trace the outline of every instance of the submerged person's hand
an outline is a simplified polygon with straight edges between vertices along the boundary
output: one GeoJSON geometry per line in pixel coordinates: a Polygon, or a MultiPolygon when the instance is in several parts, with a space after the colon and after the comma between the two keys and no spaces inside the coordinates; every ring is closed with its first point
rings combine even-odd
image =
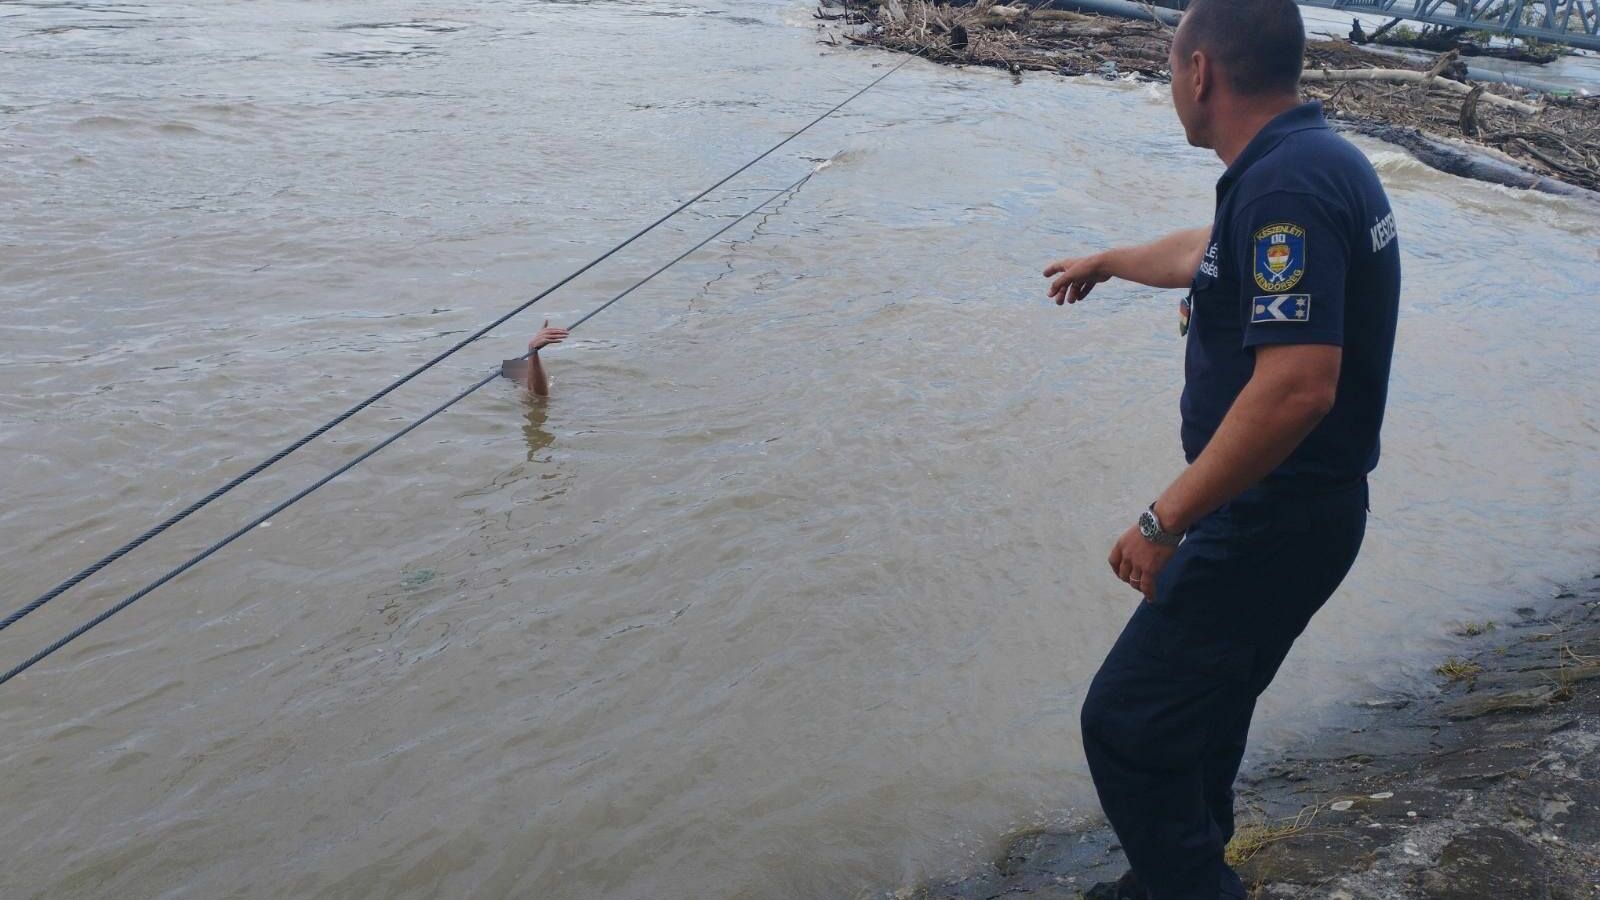
{"type": "Polygon", "coordinates": [[[502,365],[502,375],[523,383],[535,396],[546,397],[549,392],[549,382],[539,355],[539,350],[550,345],[563,342],[569,335],[568,329],[550,326],[547,318],[540,329],[528,345],[529,351],[526,355],[515,360],[505,360],[502,365]]]}
{"type": "Polygon", "coordinates": [[[547,318],[541,328],[529,345],[530,351],[536,352],[546,346],[562,342],[569,336],[569,331],[563,328],[550,326],[547,318]]]}

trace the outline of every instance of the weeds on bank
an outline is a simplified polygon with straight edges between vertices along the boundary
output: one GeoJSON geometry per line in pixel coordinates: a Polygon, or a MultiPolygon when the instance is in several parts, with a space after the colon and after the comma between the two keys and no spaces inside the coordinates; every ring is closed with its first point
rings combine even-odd
{"type": "Polygon", "coordinates": [[[1452,657],[1436,667],[1435,672],[1453,682],[1463,681],[1474,677],[1483,671],[1479,664],[1452,657]]]}
{"type": "Polygon", "coordinates": [[[1580,654],[1569,644],[1564,643],[1562,647],[1560,665],[1557,670],[1557,675],[1552,681],[1557,691],[1551,697],[1552,702],[1564,702],[1575,698],[1574,686],[1580,679],[1577,673],[1600,666],[1600,657],[1580,654]]]}
{"type": "Polygon", "coordinates": [[[1304,808],[1292,818],[1275,822],[1259,821],[1238,827],[1224,852],[1225,860],[1230,867],[1237,867],[1248,861],[1267,846],[1307,832],[1321,809],[1321,805],[1304,808]]]}
{"type": "Polygon", "coordinates": [[[1484,623],[1471,622],[1467,622],[1456,632],[1458,636],[1473,637],[1480,636],[1496,629],[1496,624],[1492,621],[1482,622],[1484,623]]]}

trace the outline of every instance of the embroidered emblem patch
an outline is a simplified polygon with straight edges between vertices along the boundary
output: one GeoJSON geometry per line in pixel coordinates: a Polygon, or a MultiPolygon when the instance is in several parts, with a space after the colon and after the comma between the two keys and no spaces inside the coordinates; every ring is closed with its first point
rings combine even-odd
{"type": "Polygon", "coordinates": [[[1254,297],[1250,323],[1279,322],[1309,322],[1311,302],[1311,294],[1285,294],[1254,297]]]}
{"type": "Polygon", "coordinates": [[[1179,332],[1180,336],[1185,336],[1189,333],[1193,306],[1193,293],[1191,293],[1180,301],[1179,306],[1179,332]]]}
{"type": "Polygon", "coordinates": [[[1287,292],[1300,282],[1306,270],[1306,233],[1304,228],[1290,223],[1280,223],[1267,226],[1254,235],[1254,279],[1261,290],[1272,292],[1287,292]]]}

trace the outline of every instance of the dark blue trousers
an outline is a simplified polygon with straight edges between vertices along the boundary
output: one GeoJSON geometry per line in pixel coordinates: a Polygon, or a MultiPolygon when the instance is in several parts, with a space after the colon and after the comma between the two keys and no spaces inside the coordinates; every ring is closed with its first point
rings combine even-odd
{"type": "Polygon", "coordinates": [[[1271,682],[1293,642],[1341,582],[1357,556],[1365,529],[1368,497],[1364,482],[1313,493],[1256,487],[1196,524],[1158,579],[1155,599],[1136,610],[1094,679],[1083,706],[1081,725],[1086,754],[1100,801],[1134,869],[1154,900],[1214,900],[1246,897],[1241,881],[1224,863],[1223,850],[1234,831],[1233,789],[1257,698],[1271,682]]]}

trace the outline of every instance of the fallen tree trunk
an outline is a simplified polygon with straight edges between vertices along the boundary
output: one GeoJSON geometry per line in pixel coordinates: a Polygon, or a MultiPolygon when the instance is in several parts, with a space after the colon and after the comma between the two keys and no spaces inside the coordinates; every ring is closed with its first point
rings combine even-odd
{"type": "Polygon", "coordinates": [[[1180,12],[1159,8],[1131,0],[1055,0],[1049,5],[1055,8],[1062,8],[1080,12],[1121,17],[1138,21],[1157,21],[1168,26],[1176,26],[1182,17],[1180,12]]]}
{"type": "MultiPolygon", "coordinates": [[[[1041,0],[1012,0],[1008,7],[1034,14],[1050,11],[1070,11],[1142,21],[1155,21],[1174,27],[1180,22],[1182,13],[1177,10],[1155,6],[1142,0],[1041,0]]],[[[981,8],[994,5],[994,0],[939,0],[949,6],[981,8]]]]}
{"type": "Polygon", "coordinates": [[[1396,17],[1392,19],[1388,22],[1380,27],[1369,36],[1368,41],[1375,41],[1381,37],[1401,23],[1404,19],[1396,17]]]}
{"type": "MultiPolygon", "coordinates": [[[[1429,73],[1396,69],[1375,69],[1341,70],[1314,69],[1305,71],[1302,76],[1302,81],[1315,82],[1365,81],[1426,84],[1431,87],[1439,87],[1464,95],[1471,94],[1472,86],[1448,79],[1431,78],[1429,73]]],[[[1481,96],[1482,101],[1529,115],[1540,113],[1540,107],[1487,92],[1481,96]]]]}
{"type": "MultiPolygon", "coordinates": [[[[1472,65],[1468,62],[1465,77],[1471,81],[1508,84],[1537,93],[1559,95],[1581,93],[1570,87],[1512,72],[1506,72],[1472,65]]],[[[1363,52],[1377,56],[1382,56],[1404,61],[1411,61],[1415,56],[1404,51],[1375,45],[1362,47],[1363,52]]]]}
{"type": "Polygon", "coordinates": [[[1369,120],[1346,120],[1336,123],[1341,127],[1399,146],[1430,167],[1449,174],[1516,188],[1528,189],[1561,196],[1583,198],[1600,204],[1600,193],[1532,172],[1470,147],[1432,138],[1416,129],[1396,126],[1369,120]]]}

